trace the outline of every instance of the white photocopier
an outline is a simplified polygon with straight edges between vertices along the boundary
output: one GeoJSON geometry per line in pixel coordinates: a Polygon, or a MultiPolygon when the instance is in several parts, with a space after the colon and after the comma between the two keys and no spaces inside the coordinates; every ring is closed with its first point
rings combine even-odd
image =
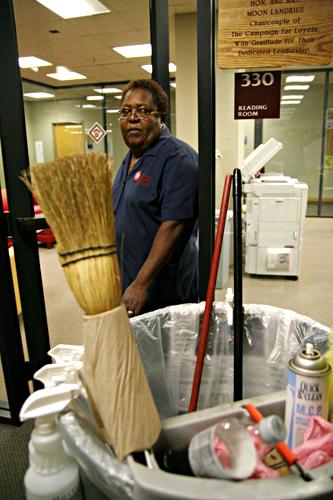
{"type": "Polygon", "coordinates": [[[259,146],[250,156],[245,159],[242,171],[244,183],[243,191],[246,195],[246,245],[245,270],[247,274],[289,276],[296,280],[300,272],[300,258],[303,228],[306,212],[308,189],[307,184],[300,182],[296,179],[280,174],[263,174],[258,177],[252,177],[258,170],[282,148],[282,144],[272,138],[263,145],[259,146]]]}

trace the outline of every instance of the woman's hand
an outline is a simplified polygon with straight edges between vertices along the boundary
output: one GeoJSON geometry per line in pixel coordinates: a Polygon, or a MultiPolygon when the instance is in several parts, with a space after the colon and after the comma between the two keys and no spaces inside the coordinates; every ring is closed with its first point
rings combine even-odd
{"type": "Polygon", "coordinates": [[[134,280],[127,288],[124,293],[122,298],[122,302],[124,303],[129,315],[129,317],[134,316],[140,314],[140,312],[147,299],[148,291],[147,287],[136,283],[134,280]]]}
{"type": "Polygon", "coordinates": [[[174,249],[176,243],[181,234],[186,226],[186,221],[178,221],[166,221],[161,224],[155,236],[151,249],[147,258],[133,282],[128,286],[123,295],[122,301],[125,305],[130,316],[139,314],[148,297],[148,291],[152,283],[154,278],[168,261],[174,249]]]}

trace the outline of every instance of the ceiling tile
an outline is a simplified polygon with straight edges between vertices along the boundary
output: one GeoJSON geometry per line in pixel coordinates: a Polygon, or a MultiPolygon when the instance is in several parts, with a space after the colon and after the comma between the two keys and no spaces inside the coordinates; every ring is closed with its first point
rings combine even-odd
{"type": "Polygon", "coordinates": [[[71,19],[71,24],[75,27],[80,30],[80,32],[86,35],[89,34],[100,34],[112,32],[120,32],[124,30],[127,31],[129,30],[129,26],[127,22],[123,21],[122,17],[112,11],[111,13],[107,14],[103,14],[94,16],[71,19]]]}
{"type": "MultiPolygon", "coordinates": [[[[149,78],[150,74],[139,68],[142,63],[150,63],[150,58],[125,59],[114,51],[112,47],[122,45],[131,45],[150,42],[149,11],[149,0],[101,0],[104,5],[112,11],[110,13],[80,18],[65,20],[60,17],[34,0],[14,0],[14,7],[20,56],[34,55],[52,63],[53,68],[41,68],[37,73],[30,70],[21,70],[22,77],[54,87],[80,85],[81,81],[61,82],[48,78],[46,74],[54,71],[54,66],[66,66],[70,69],[84,74],[88,78],[81,83],[109,83],[137,78],[149,78]],[[60,33],[51,34],[49,30],[56,30],[60,33]]],[[[196,6],[196,0],[169,0],[169,28],[170,60],[176,62],[174,56],[174,24],[173,13],[175,9],[186,11],[196,6]]]]}
{"type": "Polygon", "coordinates": [[[149,11],[147,12],[141,10],[137,10],[132,12],[127,11],[123,12],[119,15],[127,24],[131,29],[138,30],[147,30],[149,35],[150,25],[149,11]]]}
{"type": "Polygon", "coordinates": [[[149,0],[141,0],[137,1],[129,0],[104,0],[104,5],[117,13],[126,11],[130,12],[135,10],[139,10],[139,7],[143,11],[147,13],[147,16],[149,16],[149,0]]]}

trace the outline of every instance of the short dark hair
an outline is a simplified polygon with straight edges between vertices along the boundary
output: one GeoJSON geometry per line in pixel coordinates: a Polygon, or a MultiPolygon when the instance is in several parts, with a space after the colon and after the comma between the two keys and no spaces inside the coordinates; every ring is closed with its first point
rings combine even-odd
{"type": "Polygon", "coordinates": [[[168,97],[166,93],[160,85],[155,81],[151,79],[139,79],[137,80],[133,80],[129,82],[123,91],[121,101],[121,105],[128,91],[135,89],[146,89],[152,94],[154,103],[161,115],[162,122],[165,122],[168,111],[168,97]]]}

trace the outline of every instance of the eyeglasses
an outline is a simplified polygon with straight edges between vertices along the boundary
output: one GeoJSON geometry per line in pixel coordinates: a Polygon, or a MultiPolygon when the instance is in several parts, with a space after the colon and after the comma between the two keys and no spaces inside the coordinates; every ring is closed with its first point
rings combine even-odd
{"type": "Polygon", "coordinates": [[[130,118],[132,114],[133,110],[134,112],[136,117],[140,119],[149,119],[150,115],[160,115],[159,111],[155,110],[151,111],[147,108],[142,106],[138,108],[128,108],[124,107],[118,111],[118,115],[120,120],[124,120],[130,118]]]}

